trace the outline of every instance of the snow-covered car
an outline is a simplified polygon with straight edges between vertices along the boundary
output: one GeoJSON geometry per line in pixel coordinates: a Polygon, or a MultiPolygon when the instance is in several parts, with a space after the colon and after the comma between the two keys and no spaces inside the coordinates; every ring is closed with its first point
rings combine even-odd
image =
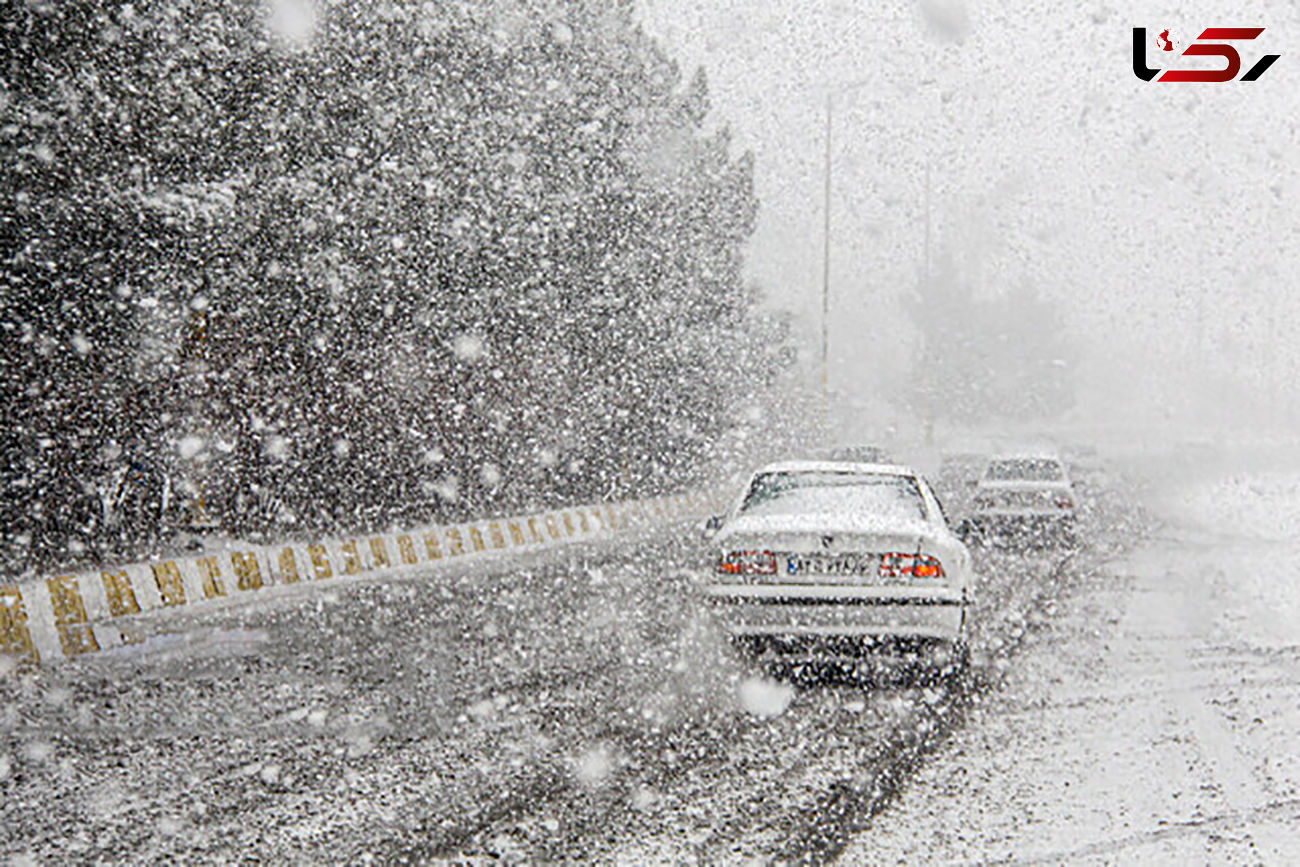
{"type": "Polygon", "coordinates": [[[999,455],[990,460],[978,483],[966,525],[969,533],[992,541],[1073,543],[1076,535],[1076,517],[1075,492],[1062,459],[1051,451],[1027,451],[999,455]]]}
{"type": "Polygon", "coordinates": [[[971,554],[951,530],[938,500],[923,477],[903,466],[819,461],[774,463],[758,470],[728,513],[713,520],[716,562],[701,582],[701,595],[734,641],[759,658],[788,662],[841,662],[876,655],[913,657],[932,669],[965,665],[968,603],[972,579],[971,554]]]}

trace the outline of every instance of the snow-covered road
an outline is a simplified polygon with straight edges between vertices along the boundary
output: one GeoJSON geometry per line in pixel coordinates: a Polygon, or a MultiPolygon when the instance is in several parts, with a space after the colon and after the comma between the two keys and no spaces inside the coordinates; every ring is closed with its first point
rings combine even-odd
{"type": "Polygon", "coordinates": [[[1090,515],[1090,547],[1081,553],[980,554],[975,675],[960,688],[834,683],[799,689],[763,681],[732,656],[692,599],[683,569],[700,563],[700,541],[684,526],[440,575],[387,578],[269,597],[258,605],[191,613],[139,647],[0,678],[0,814],[4,851],[35,858],[232,860],[254,853],[266,859],[405,860],[468,856],[543,860],[595,858],[630,861],[830,858],[973,715],[981,715],[1004,672],[1016,671],[1018,648],[1041,632],[1059,606],[1133,530],[1122,502],[1102,495],[1090,515]]]}
{"type": "Polygon", "coordinates": [[[1160,487],[1149,505],[1163,525],[1143,546],[1097,573],[1069,599],[1040,642],[1017,660],[1004,684],[907,787],[898,803],[878,817],[843,853],[848,863],[1300,863],[1300,534],[1300,474],[1237,470],[1160,487]]]}

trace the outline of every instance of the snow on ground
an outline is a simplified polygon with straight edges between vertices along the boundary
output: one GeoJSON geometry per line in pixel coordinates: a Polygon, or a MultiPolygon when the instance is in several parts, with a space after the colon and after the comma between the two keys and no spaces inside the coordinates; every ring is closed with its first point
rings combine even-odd
{"type": "Polygon", "coordinates": [[[1300,863],[1300,675],[1299,562],[1300,546],[1300,473],[1231,469],[1216,465],[1152,490],[1150,506],[1164,526],[1139,549],[1091,577],[1084,591],[1070,598],[1042,644],[1013,665],[1004,688],[906,789],[896,808],[883,814],[846,849],[846,861],[880,863],[1300,863]]]}
{"type": "Polygon", "coordinates": [[[1208,548],[1215,554],[1215,569],[1209,587],[1215,598],[1227,598],[1230,604],[1215,626],[1225,633],[1225,641],[1240,636],[1255,645],[1293,646],[1300,643],[1300,578],[1295,564],[1300,563],[1300,472],[1285,470],[1273,472],[1235,472],[1207,483],[1180,487],[1165,494],[1161,507],[1195,552],[1208,548]]]}
{"type": "Polygon", "coordinates": [[[982,553],[975,677],[958,686],[879,682],[772,683],[736,659],[692,602],[684,568],[698,566],[703,550],[691,531],[640,535],[449,575],[383,579],[271,597],[258,606],[220,608],[171,622],[139,652],[100,656],[49,669],[14,671],[0,679],[0,846],[35,858],[229,860],[256,853],[267,859],[382,860],[476,857],[540,860],[604,857],[626,861],[824,856],[832,853],[987,696],[982,690],[1014,667],[1016,649],[1037,632],[1082,572],[1122,533],[1115,505],[1103,503],[1089,518],[1097,529],[1095,549],[1063,562],[1061,552],[982,553]]]}

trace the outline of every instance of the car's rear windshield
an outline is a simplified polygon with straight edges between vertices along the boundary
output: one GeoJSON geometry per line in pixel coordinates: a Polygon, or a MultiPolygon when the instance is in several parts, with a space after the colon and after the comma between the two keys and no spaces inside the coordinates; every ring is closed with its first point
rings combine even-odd
{"type": "Polygon", "coordinates": [[[1022,481],[1051,482],[1064,480],[1064,474],[1060,462],[1051,458],[1016,458],[995,460],[989,464],[985,477],[992,481],[1022,481]]]}
{"type": "Polygon", "coordinates": [[[810,513],[869,515],[897,519],[914,519],[925,516],[924,503],[915,479],[901,475],[819,471],[761,473],[755,477],[740,509],[741,513],[749,515],[777,515],[810,513]]]}

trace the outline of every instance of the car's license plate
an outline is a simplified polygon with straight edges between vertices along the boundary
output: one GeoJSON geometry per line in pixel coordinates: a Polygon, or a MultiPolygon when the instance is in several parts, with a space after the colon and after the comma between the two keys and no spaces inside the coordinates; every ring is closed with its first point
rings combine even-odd
{"type": "Polygon", "coordinates": [[[874,576],[878,575],[880,562],[878,555],[850,553],[830,555],[792,555],[787,558],[786,565],[787,575],[802,575],[817,574],[821,575],[874,576]]]}

